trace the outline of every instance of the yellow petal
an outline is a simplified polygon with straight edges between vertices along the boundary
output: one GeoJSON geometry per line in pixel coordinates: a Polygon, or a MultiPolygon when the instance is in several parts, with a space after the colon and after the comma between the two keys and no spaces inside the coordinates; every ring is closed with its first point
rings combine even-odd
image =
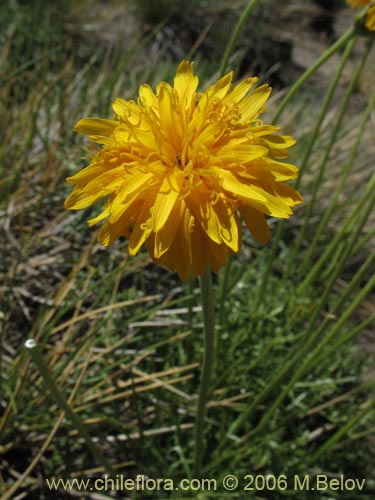
{"type": "Polygon", "coordinates": [[[255,119],[262,110],[265,103],[269,97],[272,90],[268,85],[264,84],[258,88],[238,104],[238,107],[241,114],[241,120],[246,122],[250,120],[255,119]]]}
{"type": "Polygon", "coordinates": [[[102,212],[97,216],[88,220],[87,222],[89,226],[92,226],[105,219],[108,217],[109,217],[110,213],[108,203],[107,203],[102,212]]]}
{"type": "Polygon", "coordinates": [[[115,240],[111,239],[111,234],[109,230],[109,226],[110,226],[109,222],[107,221],[101,228],[98,235],[98,239],[100,243],[104,246],[107,246],[113,241],[115,240]]]}
{"type": "Polygon", "coordinates": [[[291,204],[284,197],[280,196],[276,193],[274,194],[268,191],[266,187],[264,190],[261,186],[252,186],[251,189],[253,194],[260,194],[265,198],[265,202],[259,204],[250,202],[249,204],[254,206],[256,209],[259,205],[263,208],[260,211],[271,216],[281,218],[288,218],[292,215],[292,211],[290,208],[291,204]]]}
{"type": "Polygon", "coordinates": [[[262,143],[266,145],[268,149],[268,153],[270,157],[275,158],[286,158],[289,153],[288,148],[294,145],[296,141],[290,136],[274,135],[270,135],[262,138],[262,143]]]}
{"type": "MultiPolygon", "coordinates": [[[[116,221],[138,198],[142,198],[142,195],[149,190],[149,189],[156,181],[152,173],[139,174],[129,175],[124,178],[118,191],[112,201],[111,208],[111,218],[112,222],[116,221]]],[[[151,193],[148,193],[148,197],[151,197],[151,193]]]]}
{"type": "Polygon", "coordinates": [[[249,206],[242,205],[240,208],[240,212],[245,222],[248,229],[254,238],[261,244],[266,244],[271,238],[271,234],[265,218],[264,214],[256,210],[249,206]]]}
{"type": "Polygon", "coordinates": [[[119,144],[123,143],[128,148],[137,151],[147,157],[149,154],[158,150],[158,146],[154,134],[150,130],[146,129],[142,129],[134,127],[129,129],[118,127],[114,133],[114,138],[119,144]]]}
{"type": "Polygon", "coordinates": [[[218,177],[222,182],[223,189],[235,195],[243,197],[243,198],[258,201],[261,203],[266,201],[264,196],[260,195],[259,193],[253,192],[252,187],[246,184],[246,182],[238,178],[231,172],[223,169],[216,169],[218,177]]]}
{"type": "Polygon", "coordinates": [[[112,107],[115,112],[119,117],[122,120],[136,126],[139,126],[141,121],[141,109],[134,102],[130,101],[126,101],[120,98],[116,98],[114,102],[112,103],[112,107]]]}
{"type": "Polygon", "coordinates": [[[209,99],[205,92],[201,97],[194,110],[193,116],[192,116],[189,124],[188,125],[189,130],[194,137],[198,135],[207,124],[207,118],[209,99]]]}
{"type": "Polygon", "coordinates": [[[71,184],[80,185],[84,185],[100,175],[104,171],[105,167],[104,168],[103,162],[97,162],[89,164],[89,166],[83,169],[72,176],[66,178],[67,182],[71,184]]]}
{"type": "Polygon", "coordinates": [[[184,203],[178,200],[172,209],[170,215],[166,221],[164,227],[155,234],[154,249],[154,254],[155,258],[160,259],[170,248],[176,236],[177,231],[183,220],[185,208],[184,203]]]}
{"type": "Polygon", "coordinates": [[[258,80],[257,76],[252,78],[249,78],[244,80],[235,86],[227,96],[222,100],[225,102],[231,102],[238,103],[249,91],[258,80]]]}
{"type": "Polygon", "coordinates": [[[239,251],[241,238],[240,237],[241,232],[240,229],[238,219],[233,209],[230,204],[219,198],[213,207],[217,217],[217,221],[220,229],[220,235],[222,240],[232,251],[236,253],[239,251]]]}
{"type": "Polygon", "coordinates": [[[225,126],[220,122],[213,123],[209,123],[203,130],[196,138],[194,142],[194,148],[198,150],[202,145],[206,149],[213,148],[215,144],[219,139],[221,135],[225,132],[225,126]]]}
{"type": "Polygon", "coordinates": [[[232,193],[247,204],[259,209],[262,212],[277,217],[284,218],[288,218],[292,212],[288,205],[283,200],[283,199],[274,195],[254,184],[248,185],[242,181],[230,172],[229,171],[221,170],[222,188],[232,193]]]}
{"type": "Polygon", "coordinates": [[[222,238],[220,232],[221,227],[219,223],[218,218],[210,199],[210,194],[208,190],[201,189],[197,189],[188,197],[188,202],[194,215],[199,222],[209,238],[217,244],[222,244],[222,238]]]}
{"type": "Polygon", "coordinates": [[[235,215],[232,209],[223,199],[219,199],[213,204],[210,198],[210,194],[207,190],[202,189],[191,194],[187,200],[197,220],[208,237],[213,242],[218,245],[224,243],[228,246],[236,253],[239,248],[239,234],[238,223],[235,215]]]}
{"type": "Polygon", "coordinates": [[[147,200],[140,211],[136,221],[130,237],[128,246],[129,254],[134,256],[138,253],[141,247],[148,237],[152,231],[152,226],[150,214],[150,205],[147,200]]]}
{"type": "MultiPolygon", "coordinates": [[[[99,233],[98,238],[103,245],[107,246],[113,242],[121,236],[125,236],[128,238],[130,237],[130,233],[129,229],[133,224],[137,217],[140,210],[142,206],[143,200],[136,200],[130,205],[122,212],[120,217],[114,221],[112,217],[103,225],[99,233]]],[[[109,206],[109,212],[111,207],[109,206]]]]}
{"type": "Polygon", "coordinates": [[[224,76],[215,84],[209,87],[205,92],[208,95],[209,99],[215,98],[219,99],[223,99],[227,93],[231,85],[232,80],[233,76],[233,71],[231,71],[224,76]]]}
{"type": "Polygon", "coordinates": [[[165,129],[165,133],[168,135],[167,140],[174,147],[175,154],[179,151],[181,143],[181,139],[179,133],[179,126],[180,120],[177,112],[175,108],[173,96],[169,86],[167,84],[163,85],[161,84],[159,87],[158,100],[159,98],[159,109],[160,119],[163,124],[163,128],[165,129]]]}
{"type": "Polygon", "coordinates": [[[89,182],[82,188],[85,192],[90,193],[94,193],[100,191],[105,194],[109,194],[116,191],[122,184],[124,180],[125,172],[125,168],[121,165],[114,168],[105,171],[101,170],[102,173],[94,178],[89,182]]]}
{"type": "Polygon", "coordinates": [[[264,143],[265,142],[271,147],[278,149],[288,148],[292,146],[296,143],[295,139],[291,136],[283,135],[277,135],[271,134],[263,138],[264,143]]]}
{"type": "Polygon", "coordinates": [[[149,85],[145,84],[140,86],[139,91],[139,103],[144,107],[156,107],[157,105],[157,99],[153,91],[149,85]]]}
{"type": "Polygon", "coordinates": [[[198,77],[193,74],[193,70],[192,63],[187,61],[182,61],[179,66],[175,77],[174,78],[174,87],[179,97],[180,101],[185,107],[190,106],[199,82],[198,77]]]}
{"type": "Polygon", "coordinates": [[[193,259],[192,252],[192,231],[194,231],[194,218],[188,209],[186,207],[183,211],[183,216],[179,225],[172,245],[166,253],[164,253],[160,259],[156,259],[154,255],[154,245],[152,245],[152,235],[146,243],[151,256],[155,262],[162,264],[166,264],[168,268],[172,271],[176,270],[180,278],[184,281],[186,281],[192,270],[192,263],[193,259]]]}
{"type": "Polygon", "coordinates": [[[89,194],[80,188],[75,188],[72,192],[66,199],[64,203],[65,208],[73,210],[78,210],[89,207],[90,205],[94,204],[98,201],[106,194],[100,191],[89,194]]]}
{"type": "Polygon", "coordinates": [[[277,195],[277,196],[282,197],[285,202],[290,206],[293,206],[299,204],[303,202],[303,198],[302,197],[295,189],[288,185],[283,183],[276,183],[274,188],[277,195]]]}
{"type": "Polygon", "coordinates": [[[101,244],[105,246],[108,246],[122,236],[129,237],[129,232],[125,226],[119,221],[112,224],[109,220],[103,224],[100,230],[98,235],[98,239],[101,244]]]}
{"type": "MultiPolygon", "coordinates": [[[[280,129],[279,127],[272,125],[261,125],[255,124],[257,125],[249,126],[249,136],[259,137],[266,136],[270,135],[271,134],[277,133],[280,129]]],[[[285,137],[287,136],[283,136],[281,137],[285,137]]]]}
{"type": "Polygon", "coordinates": [[[228,144],[223,147],[217,151],[215,157],[224,162],[240,164],[241,163],[245,164],[252,161],[262,157],[266,155],[268,151],[264,146],[256,145],[250,145],[244,144],[236,145],[228,144]]]}
{"type": "Polygon", "coordinates": [[[115,129],[119,124],[117,121],[105,119],[97,118],[86,118],[78,121],[74,127],[74,131],[91,136],[91,135],[95,135],[107,137],[111,135],[115,129]]]}
{"type": "Polygon", "coordinates": [[[171,183],[168,178],[165,178],[162,183],[154,203],[152,212],[153,228],[154,231],[157,232],[163,227],[167,220],[177,200],[180,195],[179,191],[176,190],[171,187],[171,183]]]}
{"type": "Polygon", "coordinates": [[[286,180],[293,179],[297,176],[298,170],[294,165],[281,162],[267,158],[261,158],[261,159],[253,161],[247,165],[247,173],[252,179],[265,180],[271,180],[282,181],[286,180]]]}

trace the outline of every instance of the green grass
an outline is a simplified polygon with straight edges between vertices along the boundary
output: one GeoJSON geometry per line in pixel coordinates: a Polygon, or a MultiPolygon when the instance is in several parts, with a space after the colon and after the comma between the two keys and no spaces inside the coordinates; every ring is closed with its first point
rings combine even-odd
{"type": "MultiPolygon", "coordinates": [[[[46,485],[45,478],[104,477],[106,463],[94,457],[77,425],[67,418],[46,389],[42,375],[24,346],[25,339],[35,339],[54,384],[91,436],[92,442],[117,473],[133,479],[137,474],[178,480],[192,476],[195,411],[199,381],[203,334],[198,283],[182,284],[175,275],[154,266],[145,252],[134,258],[128,257],[126,241],[118,241],[106,250],[97,243],[95,230],[85,225],[91,210],[67,213],[62,204],[70,189],[64,179],[83,166],[83,139],[72,133],[73,124],[84,115],[110,117],[110,102],[118,95],[135,99],[139,84],[170,80],[176,68],[176,54],[168,52],[170,30],[180,25],[182,14],[161,19],[139,12],[132,3],[111,5],[114,13],[128,8],[136,27],[123,38],[101,39],[110,12],[98,14],[96,27],[91,32],[84,22],[95,9],[95,2],[86,1],[79,10],[73,3],[57,2],[48,8],[44,2],[5,2],[0,8],[1,48],[1,86],[0,205],[3,233],[1,240],[1,441],[0,493],[6,498],[56,498],[46,485]]],[[[214,279],[217,318],[216,353],[205,428],[207,444],[202,476],[220,481],[227,474],[287,475],[325,474],[367,479],[360,498],[369,499],[374,496],[374,422],[373,337],[374,237],[373,214],[374,202],[373,147],[369,119],[375,98],[360,94],[362,69],[360,56],[350,55],[350,79],[336,88],[306,162],[299,188],[306,202],[286,225],[271,220],[273,244],[262,249],[245,233],[243,249],[214,279]],[[334,129],[343,110],[339,130],[334,129]]],[[[300,165],[318,118],[328,83],[318,88],[307,82],[304,91],[293,97],[280,119],[283,131],[298,138],[291,162],[300,165]]],[[[207,491],[175,492],[171,498],[283,499],[341,498],[342,491],[293,492],[289,479],[287,491],[207,491]]],[[[192,30],[181,34],[187,56],[191,48],[202,85],[219,72],[221,54],[212,55],[210,47],[218,33],[202,36],[192,30]]],[[[207,16],[236,20],[246,4],[192,2],[207,16]]],[[[132,492],[118,498],[170,498],[166,492],[132,492]]],[[[269,29],[265,12],[255,13],[262,22],[260,31],[269,29]]],[[[101,491],[99,497],[88,491],[87,498],[110,498],[110,492],[101,491]]],[[[235,50],[232,63],[238,67],[242,51],[235,50]]],[[[268,116],[274,113],[281,98],[277,93],[268,116]]],[[[357,52],[364,55],[366,41],[357,41],[357,52]]],[[[188,28],[194,15],[187,7],[185,23],[188,28]]],[[[358,491],[344,493],[346,498],[358,498],[358,491]]],[[[72,496],[60,490],[59,499],[72,496]]]]}

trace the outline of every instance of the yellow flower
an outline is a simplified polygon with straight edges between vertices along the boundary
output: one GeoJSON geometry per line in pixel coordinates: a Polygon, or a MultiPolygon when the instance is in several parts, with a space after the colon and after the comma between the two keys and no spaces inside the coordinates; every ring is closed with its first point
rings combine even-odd
{"type": "Polygon", "coordinates": [[[372,0],[347,0],[347,2],[350,6],[354,8],[358,7],[369,6],[368,10],[366,11],[365,24],[366,29],[370,31],[375,31],[375,2],[372,0]]]}
{"type": "Polygon", "coordinates": [[[96,217],[88,221],[89,226],[105,220],[98,235],[102,245],[108,245],[123,235],[129,239],[128,252],[135,256],[144,243],[153,261],[174,271],[184,280],[190,276],[202,275],[208,264],[215,273],[226,263],[229,252],[238,252],[241,245],[240,215],[255,239],[264,245],[271,237],[264,214],[279,218],[288,218],[293,213],[291,208],[302,201],[301,196],[283,181],[297,177],[296,166],[277,161],[288,157],[288,148],[296,142],[290,136],[278,135],[279,127],[263,124],[259,117],[271,92],[269,85],[262,85],[248,94],[258,79],[250,77],[232,88],[233,72],[229,73],[203,92],[197,93],[198,77],[193,74],[192,63],[184,61],[178,67],[173,87],[163,81],[157,86],[156,95],[148,85],[141,85],[137,102],[116,99],[112,105],[117,119],[84,118],[76,124],[75,131],[89,135],[91,141],[103,145],[94,148],[90,165],[66,180],[76,186],[64,204],[67,208],[76,210],[85,208],[106,197],[102,212],[96,217]]]}

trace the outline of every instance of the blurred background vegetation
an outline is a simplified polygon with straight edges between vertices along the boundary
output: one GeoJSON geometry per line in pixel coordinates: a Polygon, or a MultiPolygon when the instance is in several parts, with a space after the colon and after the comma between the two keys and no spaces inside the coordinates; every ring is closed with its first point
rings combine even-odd
{"type": "MultiPolygon", "coordinates": [[[[1,303],[0,484],[5,498],[107,498],[114,493],[48,492],[43,477],[95,477],[104,474],[103,466],[92,457],[78,431],[48,397],[41,376],[22,346],[27,337],[37,339],[56,385],[89,430],[95,442],[120,475],[182,478],[190,475],[194,418],[202,340],[198,285],[182,284],[175,276],[154,266],[145,252],[129,260],[123,240],[104,250],[96,241],[96,232],[86,226],[91,208],[78,213],[64,211],[63,202],[70,189],[64,180],[83,166],[83,139],[71,131],[77,120],[86,116],[111,117],[111,102],[116,96],[135,100],[139,84],[171,80],[180,59],[193,59],[203,87],[218,76],[220,61],[236,23],[247,2],[243,0],[117,0],[2,1],[0,7],[0,129],[1,303]]],[[[307,202],[288,223],[277,247],[265,293],[262,278],[269,262],[270,248],[261,248],[246,234],[242,252],[215,278],[218,309],[218,353],[208,412],[208,448],[204,476],[218,479],[227,474],[323,474],[366,478],[366,489],[360,498],[374,498],[374,290],[374,212],[370,205],[374,191],[367,191],[373,170],[374,149],[373,120],[364,128],[362,141],[325,228],[309,254],[315,229],[326,213],[359,133],[364,110],[374,91],[374,49],[358,78],[307,222],[305,217],[324,152],[338,116],[338,109],[354,72],[365,51],[366,39],[359,39],[345,67],[311,153],[300,189],[307,202]],[[269,385],[298,352],[300,367],[318,346],[322,346],[266,420],[261,420],[296,371],[292,364],[289,375],[269,385]],[[308,353],[302,353],[310,333],[320,332],[308,353]],[[338,234],[338,243],[317,268],[319,261],[338,234]],[[359,233],[347,222],[352,214],[358,214],[359,233]],[[293,245],[306,221],[307,227],[297,247],[293,245]],[[227,430],[244,415],[233,436],[227,430]],[[311,280],[305,281],[311,268],[318,270],[311,280]],[[253,400],[260,403],[250,411],[253,400]]],[[[352,24],[352,13],[343,0],[295,1],[261,0],[246,23],[228,64],[238,78],[256,74],[275,88],[268,110],[268,121],[287,88],[352,24]]],[[[335,54],[294,98],[278,122],[284,133],[297,137],[291,162],[299,166],[329,82],[341,56],[335,54]]],[[[165,493],[118,493],[115,498],[166,498],[165,493]]],[[[341,492],[328,491],[323,495],[299,491],[297,498],[341,498],[341,492]]],[[[220,498],[264,498],[238,491],[220,494],[220,498]]],[[[218,498],[216,492],[201,492],[172,498],[218,498]]],[[[293,491],[264,493],[269,499],[293,498],[293,491]]],[[[358,499],[358,491],[344,497],[358,499]]],[[[270,221],[273,234],[277,221],[270,221]]]]}

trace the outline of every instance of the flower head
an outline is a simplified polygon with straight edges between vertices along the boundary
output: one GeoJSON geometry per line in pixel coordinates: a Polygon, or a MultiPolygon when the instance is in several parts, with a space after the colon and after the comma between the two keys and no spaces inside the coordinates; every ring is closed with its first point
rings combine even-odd
{"type": "Polygon", "coordinates": [[[365,22],[365,28],[369,31],[375,31],[375,4],[374,0],[347,0],[347,2],[352,8],[368,6],[368,10],[366,11],[365,22]]]}
{"type": "Polygon", "coordinates": [[[279,218],[290,218],[292,207],[302,201],[301,196],[283,181],[297,177],[297,167],[278,160],[288,157],[288,148],[295,143],[292,137],[277,134],[279,130],[276,126],[264,124],[259,118],[271,91],[269,85],[262,85],[252,91],[257,78],[249,78],[232,87],[232,71],[202,93],[197,92],[198,78],[193,72],[192,63],[184,61],[178,67],[173,87],[163,81],[157,86],[156,95],[148,85],[141,85],[137,102],[116,99],[112,105],[117,119],[85,118],[76,123],[75,131],[89,135],[91,141],[100,144],[100,149],[94,145],[90,165],[68,179],[75,187],[65,203],[66,208],[77,210],[85,208],[107,197],[100,215],[88,221],[89,226],[105,220],[98,237],[103,245],[108,245],[123,235],[129,239],[128,251],[133,256],[145,244],[153,261],[177,272],[182,279],[203,274],[208,264],[215,273],[226,263],[229,252],[238,252],[241,245],[240,215],[256,240],[264,245],[271,237],[264,214],[279,218]]]}

